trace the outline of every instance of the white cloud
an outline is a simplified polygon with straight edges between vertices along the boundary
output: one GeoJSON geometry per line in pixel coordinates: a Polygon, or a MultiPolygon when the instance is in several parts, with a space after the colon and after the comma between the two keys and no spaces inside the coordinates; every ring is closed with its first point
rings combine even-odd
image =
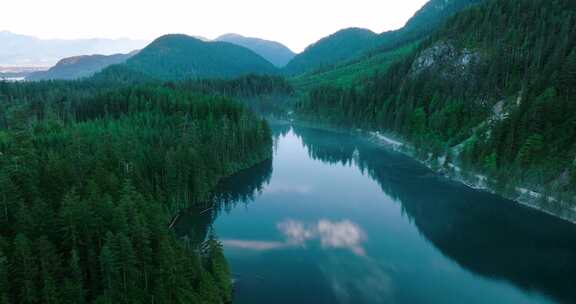
{"type": "Polygon", "coordinates": [[[356,224],[349,220],[333,221],[322,219],[312,224],[307,224],[303,222],[290,219],[280,222],[276,225],[277,229],[282,233],[285,238],[284,242],[251,240],[226,239],[222,240],[223,246],[260,251],[264,251],[289,247],[305,247],[308,241],[319,240],[322,248],[334,248],[347,249],[359,256],[365,256],[365,250],[362,245],[366,238],[366,233],[356,224]]]}

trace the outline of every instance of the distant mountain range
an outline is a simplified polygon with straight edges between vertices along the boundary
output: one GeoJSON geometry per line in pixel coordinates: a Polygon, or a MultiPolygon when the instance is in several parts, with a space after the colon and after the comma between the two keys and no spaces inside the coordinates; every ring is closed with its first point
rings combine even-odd
{"type": "Polygon", "coordinates": [[[232,43],[250,49],[278,67],[284,67],[296,54],[283,44],[276,42],[257,38],[247,37],[236,34],[225,34],[215,39],[216,41],[220,41],[232,43]]]}
{"type": "Polygon", "coordinates": [[[35,72],[27,76],[26,80],[30,81],[47,80],[60,79],[65,80],[69,80],[92,76],[94,74],[113,64],[119,64],[124,62],[137,53],[137,50],[128,54],[100,55],[90,55],[70,57],[61,60],[53,67],[46,71],[35,72]]]}
{"type": "Polygon", "coordinates": [[[228,42],[210,41],[204,41],[190,36],[179,34],[169,34],[157,39],[123,64],[130,70],[164,80],[173,80],[191,78],[228,78],[252,73],[269,74],[277,73],[277,69],[269,62],[251,50],[228,42]]]}
{"type": "MultiPolygon", "coordinates": [[[[314,71],[330,70],[335,66],[363,56],[396,49],[400,46],[417,41],[428,35],[448,18],[463,9],[482,0],[431,0],[416,13],[401,29],[378,34],[366,29],[358,28],[350,28],[341,30],[316,42],[297,55],[281,43],[234,34],[223,35],[212,41],[205,38],[180,35],[168,35],[160,37],[148,46],[139,54],[126,62],[126,67],[142,74],[164,79],[232,77],[248,73],[275,73],[282,72],[289,75],[296,75],[314,71]]],[[[13,34],[9,32],[0,32],[0,65],[12,65],[29,66],[48,65],[58,61],[58,65],[43,73],[35,73],[27,79],[33,80],[46,79],[73,79],[92,75],[110,65],[124,62],[128,59],[127,55],[102,56],[111,54],[126,53],[146,46],[144,41],[124,39],[117,40],[99,39],[71,40],[43,40],[33,37],[13,34]],[[100,54],[102,55],[84,56],[88,54],[100,54]]]]}
{"type": "Polygon", "coordinates": [[[74,56],[94,54],[109,55],[121,53],[127,53],[145,47],[148,42],[143,40],[119,39],[99,39],[101,38],[89,39],[66,40],[60,39],[41,39],[30,36],[16,34],[6,31],[0,31],[0,66],[24,66],[28,67],[37,66],[52,66],[62,59],[74,56]]]}
{"type": "MultiPolygon", "coordinates": [[[[290,49],[277,42],[254,38],[246,37],[236,34],[225,34],[212,41],[200,36],[168,35],[161,37],[146,47],[142,55],[127,64],[124,70],[137,71],[142,74],[165,79],[184,78],[219,77],[226,77],[249,73],[278,73],[275,67],[282,67],[292,59],[295,55],[290,49]]],[[[39,80],[60,79],[68,80],[91,76],[111,65],[123,63],[136,53],[132,52],[128,54],[99,55],[84,55],[67,57],[58,60],[57,64],[48,70],[33,73],[27,76],[26,80],[35,81],[39,80]]],[[[32,37],[11,34],[3,31],[4,36],[20,37],[20,43],[13,39],[6,49],[22,50],[23,45],[32,41],[37,41],[37,53],[52,54],[55,46],[49,43],[32,37]],[[45,52],[40,52],[44,48],[45,52]]],[[[23,58],[19,60],[11,60],[0,56],[0,61],[5,60],[3,64],[8,65],[26,65],[35,62],[39,64],[48,63],[46,57],[37,61],[29,61],[30,56],[23,52],[19,52],[10,58],[23,58]]],[[[68,41],[68,45],[73,45],[72,41],[68,41]]],[[[59,42],[61,47],[65,48],[64,44],[59,42]]],[[[4,48],[3,53],[10,53],[4,48]]],[[[109,51],[114,47],[108,45],[109,51]]],[[[68,54],[73,51],[67,50],[68,54]]]]}

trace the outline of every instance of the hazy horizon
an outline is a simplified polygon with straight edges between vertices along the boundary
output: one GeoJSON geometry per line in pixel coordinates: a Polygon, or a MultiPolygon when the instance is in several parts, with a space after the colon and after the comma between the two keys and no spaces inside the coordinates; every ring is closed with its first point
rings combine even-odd
{"type": "Polygon", "coordinates": [[[402,27],[411,16],[427,2],[427,0],[406,0],[400,4],[396,1],[375,1],[371,0],[345,1],[310,1],[296,0],[289,3],[274,3],[262,0],[248,0],[241,3],[222,0],[181,2],[176,0],[168,0],[160,2],[122,1],[103,0],[91,5],[70,0],[59,0],[47,2],[39,2],[31,0],[5,3],[0,6],[7,14],[0,19],[0,31],[9,31],[16,34],[27,35],[45,39],[84,39],[97,38],[118,39],[125,38],[150,41],[165,34],[180,33],[212,39],[227,33],[236,33],[245,36],[277,41],[284,44],[295,52],[300,52],[314,42],[343,28],[355,27],[366,28],[378,33],[402,27]]]}

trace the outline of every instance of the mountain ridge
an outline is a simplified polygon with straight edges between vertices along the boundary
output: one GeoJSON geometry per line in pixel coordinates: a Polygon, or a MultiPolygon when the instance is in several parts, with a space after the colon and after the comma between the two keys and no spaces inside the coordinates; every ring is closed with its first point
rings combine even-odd
{"type": "Polygon", "coordinates": [[[0,32],[0,43],[3,47],[0,50],[0,66],[54,66],[60,59],[76,56],[91,54],[111,55],[121,53],[128,53],[134,50],[144,48],[148,42],[144,40],[135,40],[126,38],[114,39],[99,38],[77,39],[41,39],[33,36],[16,34],[5,30],[0,32]]]}
{"type": "Polygon", "coordinates": [[[99,55],[101,54],[75,56],[62,59],[53,67],[46,71],[34,72],[26,77],[26,81],[52,80],[72,80],[91,76],[111,65],[123,63],[131,57],[135,55],[138,51],[134,51],[127,54],[99,55]]]}
{"type": "Polygon", "coordinates": [[[279,42],[252,37],[247,37],[239,34],[229,33],[218,37],[213,41],[220,41],[232,43],[250,49],[264,58],[273,64],[277,67],[284,67],[296,54],[283,44],[279,42]]]}
{"type": "Polygon", "coordinates": [[[343,36],[345,32],[353,29],[370,31],[365,29],[353,28],[344,29],[323,38],[310,46],[304,51],[296,56],[284,69],[287,74],[292,75],[301,74],[307,72],[312,72],[319,69],[328,69],[333,66],[343,63],[359,56],[379,53],[383,51],[389,51],[420,39],[428,35],[447,19],[454,14],[470,6],[485,0],[432,0],[428,2],[411,17],[402,28],[377,34],[372,32],[375,36],[369,38],[362,42],[362,32],[357,32],[353,35],[343,36]],[[340,50],[334,54],[334,49],[343,44],[351,44],[355,46],[347,50],[340,50]]]}
{"type": "Polygon", "coordinates": [[[278,71],[272,64],[262,57],[249,49],[228,42],[212,41],[206,42],[184,34],[169,34],[158,38],[123,64],[136,71],[165,80],[173,80],[191,78],[229,78],[253,73],[260,74],[274,74],[278,71]]]}

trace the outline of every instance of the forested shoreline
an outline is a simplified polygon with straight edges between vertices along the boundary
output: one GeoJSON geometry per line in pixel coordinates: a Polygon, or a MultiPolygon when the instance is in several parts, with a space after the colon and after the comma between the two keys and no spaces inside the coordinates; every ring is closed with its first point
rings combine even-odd
{"type": "Polygon", "coordinates": [[[576,84],[576,17],[574,4],[570,1],[515,1],[491,0],[459,13],[421,44],[418,49],[393,65],[385,72],[366,78],[363,85],[350,87],[322,86],[310,91],[296,109],[300,118],[319,120],[343,127],[360,128],[394,134],[415,146],[416,157],[444,170],[454,170],[453,164],[466,171],[484,175],[494,184],[489,186],[507,197],[516,197],[517,187],[525,187],[540,193],[541,202],[548,210],[573,208],[576,194],[576,111],[572,98],[576,84]]]}
{"type": "Polygon", "coordinates": [[[86,80],[76,82],[0,83],[0,242],[0,303],[224,303],[232,301],[230,274],[220,246],[212,232],[204,244],[190,244],[178,240],[168,226],[171,215],[184,208],[211,204],[211,191],[222,178],[270,158],[272,147],[271,134],[266,122],[254,115],[241,104],[223,96],[210,96],[171,84],[152,83],[123,85],[119,82],[103,82],[86,80]]]}

